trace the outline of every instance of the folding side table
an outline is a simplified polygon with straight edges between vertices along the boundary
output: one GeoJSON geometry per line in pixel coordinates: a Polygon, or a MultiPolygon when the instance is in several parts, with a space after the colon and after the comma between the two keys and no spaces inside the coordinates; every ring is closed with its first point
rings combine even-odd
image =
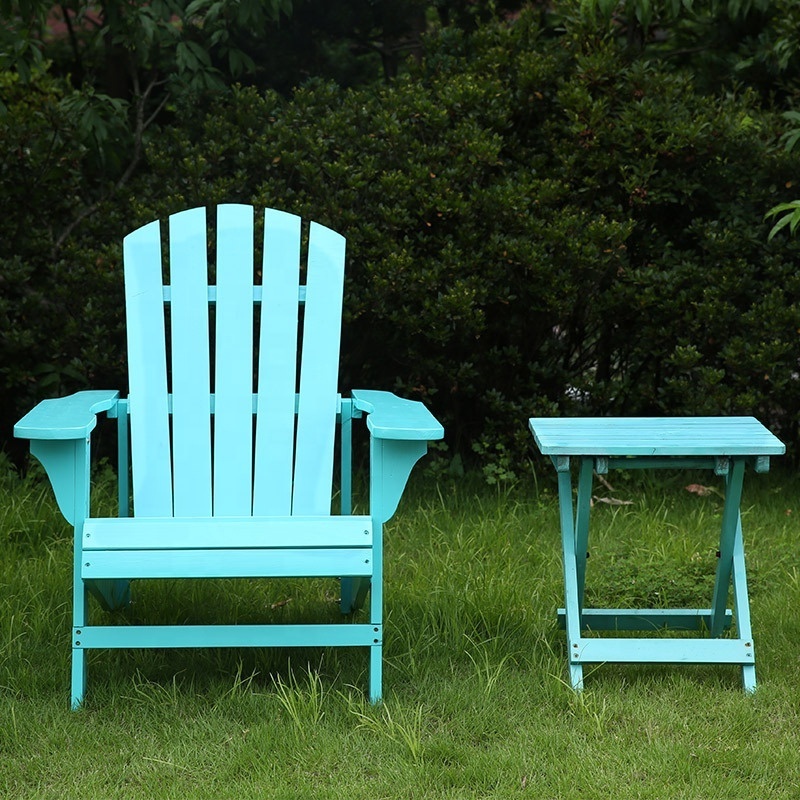
{"type": "Polygon", "coordinates": [[[550,456],[557,470],[565,588],[565,608],[558,611],[566,631],[571,682],[574,689],[583,689],[583,665],[610,662],[645,663],[716,663],[741,665],[745,692],[755,691],[755,658],[751,629],[741,524],[740,505],[745,465],[751,465],[756,472],[767,472],[770,456],[784,454],[785,445],[753,417],[699,417],[691,418],[531,418],[528,423],[541,453],[550,456]],[[709,469],[724,477],[725,495],[715,583],[710,607],[697,609],[615,609],[583,608],[593,473],[604,474],[611,469],[636,469],[663,468],[709,469]],[[688,638],[585,638],[584,631],[651,631],[655,629],[696,630],[707,635],[688,638]],[[572,459],[577,460],[577,498],[574,504],[570,466],[572,459]],[[721,638],[724,631],[731,626],[734,617],[736,636],[721,638]],[[731,580],[733,584],[733,611],[726,608],[731,580]]]}

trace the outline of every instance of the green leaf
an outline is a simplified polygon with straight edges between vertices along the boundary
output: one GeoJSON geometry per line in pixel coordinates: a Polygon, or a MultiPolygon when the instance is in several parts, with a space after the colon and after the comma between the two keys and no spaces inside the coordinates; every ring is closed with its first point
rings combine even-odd
{"type": "Polygon", "coordinates": [[[618,0],[595,0],[595,2],[590,4],[595,6],[602,16],[606,19],[610,19],[613,13],[619,4],[618,0]]]}
{"type": "Polygon", "coordinates": [[[244,73],[248,73],[254,70],[256,65],[252,58],[242,51],[237,48],[231,48],[228,53],[229,66],[232,76],[238,76],[244,73]]]}
{"type": "Polygon", "coordinates": [[[180,72],[186,71],[189,67],[189,61],[191,55],[185,42],[178,42],[176,49],[176,66],[180,72]]]}
{"type": "Polygon", "coordinates": [[[184,43],[194,56],[195,62],[199,67],[201,66],[207,68],[211,68],[211,60],[207,50],[197,42],[189,41],[184,43]]]}
{"type": "Polygon", "coordinates": [[[202,14],[209,6],[213,4],[214,0],[192,0],[185,9],[183,13],[184,18],[202,14]]]}
{"type": "Polygon", "coordinates": [[[780,204],[769,210],[765,216],[765,219],[776,216],[782,213],[784,214],[771,229],[768,235],[768,241],[772,240],[776,234],[784,228],[788,226],[792,235],[800,222],[800,199],[786,203],[780,204]]]}
{"type": "Polygon", "coordinates": [[[652,21],[653,17],[653,12],[650,0],[635,0],[635,15],[640,24],[646,29],[648,28],[652,21]]]}

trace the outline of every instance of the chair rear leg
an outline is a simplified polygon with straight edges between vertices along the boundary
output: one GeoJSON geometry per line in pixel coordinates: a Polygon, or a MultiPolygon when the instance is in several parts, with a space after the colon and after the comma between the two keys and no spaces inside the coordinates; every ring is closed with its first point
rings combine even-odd
{"type": "Polygon", "coordinates": [[[370,587],[370,579],[366,577],[352,578],[341,578],[340,595],[341,593],[340,608],[342,613],[347,614],[359,610],[363,605],[365,599],[370,587]]]}
{"type": "Polygon", "coordinates": [[[118,611],[127,608],[131,602],[131,598],[130,581],[126,580],[103,580],[87,581],[88,591],[97,599],[101,606],[106,611],[118,611]]]}
{"type": "Polygon", "coordinates": [[[373,644],[370,648],[370,679],[369,683],[370,689],[370,703],[374,705],[379,704],[382,700],[382,639],[377,644],[373,644]]]}
{"type": "Polygon", "coordinates": [[[71,706],[72,710],[77,710],[82,706],[86,687],[86,649],[79,647],[73,647],[72,651],[71,692],[71,706]]]}

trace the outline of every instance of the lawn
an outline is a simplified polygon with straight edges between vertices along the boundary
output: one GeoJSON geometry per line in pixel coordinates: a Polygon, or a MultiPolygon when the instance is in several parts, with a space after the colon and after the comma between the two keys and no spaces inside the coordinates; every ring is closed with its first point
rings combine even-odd
{"type": "MultiPolygon", "coordinates": [[[[39,474],[20,478],[2,461],[0,475],[0,798],[571,798],[798,798],[800,791],[800,483],[792,473],[747,474],[743,508],[759,685],[755,697],[744,696],[736,667],[602,665],[588,673],[585,692],[577,696],[567,685],[564,639],[555,622],[555,609],[562,603],[557,502],[545,463],[514,487],[499,490],[470,479],[431,481],[420,471],[386,532],[385,703],[375,708],[366,703],[367,657],[363,650],[94,652],[90,660],[88,700],[81,712],[69,712],[70,534],[39,474]]],[[[708,605],[722,500],[716,491],[701,495],[685,490],[689,483],[718,486],[712,475],[612,473],[597,495],[632,504],[596,503],[586,599],[609,605],[708,605]]],[[[136,585],[133,619],[306,619],[315,610],[336,617],[336,584],[236,581],[203,586],[190,582],[136,585]]],[[[111,489],[107,477],[99,478],[100,505],[109,502],[111,489]]]]}

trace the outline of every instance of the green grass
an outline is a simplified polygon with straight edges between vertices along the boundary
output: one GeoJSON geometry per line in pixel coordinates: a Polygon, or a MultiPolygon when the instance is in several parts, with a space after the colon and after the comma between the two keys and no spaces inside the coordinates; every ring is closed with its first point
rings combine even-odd
{"type": "MultiPolygon", "coordinates": [[[[555,624],[555,608],[562,603],[557,501],[545,475],[503,492],[465,480],[429,485],[420,472],[386,533],[385,704],[374,708],[365,702],[368,657],[362,650],[93,652],[87,704],[78,714],[68,711],[71,536],[38,474],[21,480],[3,464],[0,481],[0,798],[618,798],[798,798],[800,782],[800,485],[794,476],[748,474],[745,487],[745,534],[760,685],[755,697],[745,697],[735,667],[603,666],[588,671],[583,695],[568,689],[563,636],[555,624]]],[[[714,483],[713,476],[611,474],[615,498],[634,501],[632,506],[594,506],[587,595],[602,604],[707,605],[722,501],[715,493],[701,498],[684,490],[688,482],[714,483]]],[[[336,619],[336,584],[239,582],[137,586],[133,617],[170,620],[307,619],[315,611],[336,619]]],[[[102,481],[99,505],[110,502],[110,488],[102,481]]]]}

